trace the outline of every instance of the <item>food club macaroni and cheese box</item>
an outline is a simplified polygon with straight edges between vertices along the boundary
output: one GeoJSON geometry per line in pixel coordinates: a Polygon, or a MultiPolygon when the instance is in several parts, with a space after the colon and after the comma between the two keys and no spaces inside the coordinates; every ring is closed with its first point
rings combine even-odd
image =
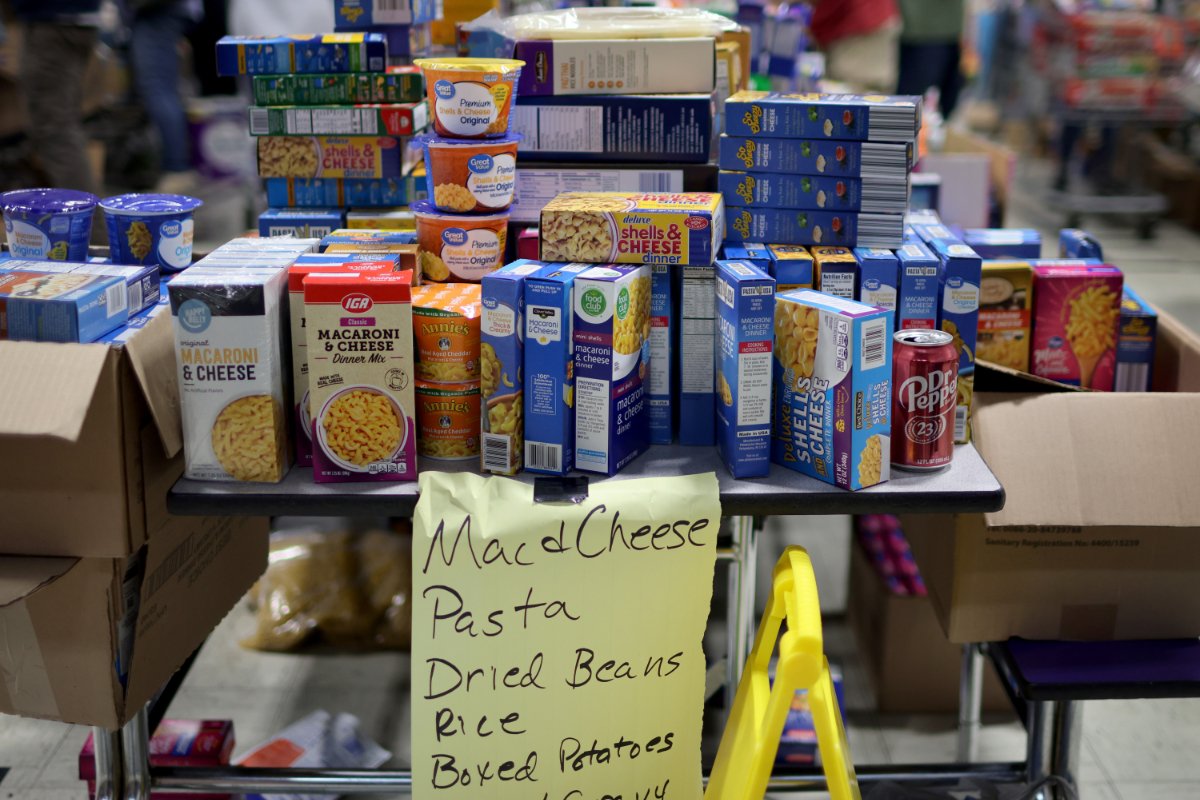
{"type": "Polygon", "coordinates": [[[897,330],[916,329],[932,329],[937,327],[939,290],[939,261],[924,245],[917,242],[910,242],[895,251],[899,264],[899,278],[898,307],[895,321],[897,330]]]}
{"type": "Polygon", "coordinates": [[[776,281],[778,293],[800,288],[811,289],[815,287],[815,261],[810,251],[802,245],[773,244],[768,246],[771,259],[768,272],[776,281]]]}
{"type": "Polygon", "coordinates": [[[265,237],[294,236],[304,238],[320,238],[345,225],[345,211],[340,208],[270,208],[259,215],[259,236],[265,237]]]}
{"type": "Polygon", "coordinates": [[[382,481],[411,481],[417,478],[414,376],[412,341],[411,275],[404,271],[380,273],[315,273],[303,278],[312,419],[313,473],[315,482],[382,481]]]}
{"type": "Polygon", "coordinates": [[[1152,307],[1127,285],[1123,290],[1117,351],[1114,391],[1123,392],[1150,392],[1156,339],[1158,315],[1152,307]]]}
{"type": "Polygon", "coordinates": [[[125,278],[128,296],[127,305],[130,318],[158,303],[160,298],[160,269],[157,265],[147,266],[119,265],[93,261],[85,263],[37,261],[14,259],[0,260],[0,271],[33,272],[48,274],[64,274],[89,275],[125,278]]]}
{"type": "Polygon", "coordinates": [[[815,278],[816,288],[823,293],[837,297],[854,300],[857,291],[858,275],[858,262],[851,250],[841,247],[813,247],[811,251],[813,256],[816,273],[815,278]]]}
{"type": "Polygon", "coordinates": [[[844,489],[857,490],[888,480],[890,472],[891,369],[893,312],[807,290],[777,294],[775,311],[774,380],[772,461],[844,489]]]}
{"type": "Polygon", "coordinates": [[[1032,374],[1064,383],[1104,391],[1113,390],[1123,282],[1122,272],[1114,266],[1036,266],[1034,270],[1034,304],[1031,366],[1032,374]]]}
{"type": "MultiPolygon", "coordinates": [[[[35,341],[88,343],[125,324],[129,316],[127,283],[123,277],[47,272],[0,271],[0,339],[35,341]]],[[[7,266],[15,262],[7,261],[1,264],[7,266]]]]}
{"type": "Polygon", "coordinates": [[[385,36],[379,33],[334,33],[328,34],[285,36],[224,36],[216,44],[217,75],[225,76],[300,73],[339,73],[382,72],[386,66],[387,46],[385,36]]]}
{"type": "Polygon", "coordinates": [[[712,265],[724,238],[724,204],[720,195],[711,193],[683,193],[665,194],[647,193],[573,192],[559,195],[543,208],[540,219],[541,257],[545,261],[686,265],[712,265]]]}
{"type": "Polygon", "coordinates": [[[577,469],[613,475],[646,450],[649,444],[649,406],[646,393],[650,354],[648,343],[651,305],[651,276],[648,266],[614,265],[595,266],[576,276],[573,292],[576,402],[575,407],[575,465],[577,469]]]}
{"type": "Polygon", "coordinates": [[[980,305],[976,354],[979,359],[1024,372],[1029,372],[1033,294],[1033,269],[1029,263],[1018,261],[983,261],[980,288],[980,305]]]}
{"type": "Polygon", "coordinates": [[[903,219],[899,214],[875,214],[768,208],[750,208],[730,206],[726,210],[727,237],[732,241],[747,240],[809,245],[828,244],[842,244],[850,246],[895,247],[902,243],[903,219]]]}
{"type": "Polygon", "coordinates": [[[394,68],[386,72],[367,73],[262,75],[253,77],[253,97],[256,104],[264,106],[311,106],[332,105],[414,103],[425,99],[425,86],[421,70],[415,66],[394,68]]]}
{"type": "Polygon", "coordinates": [[[1041,235],[1036,229],[966,229],[963,233],[962,240],[976,252],[982,259],[1036,259],[1041,257],[1041,235]]]}
{"type": "Polygon", "coordinates": [[[867,305],[880,307],[895,311],[898,307],[899,287],[899,262],[894,251],[880,248],[855,248],[854,253],[859,265],[859,286],[857,300],[867,305]]]}
{"type": "Polygon", "coordinates": [[[740,91],[726,100],[727,132],[734,135],[788,138],[909,142],[917,138],[921,125],[921,98],[906,96],[867,96],[851,94],[789,94],[774,92],[740,91]]]}
{"type": "Polygon", "coordinates": [[[718,146],[718,165],[722,170],[820,175],[879,180],[905,181],[909,169],[910,145],[885,143],[796,139],[776,139],[721,135],[718,146]]]}
{"type": "Polygon", "coordinates": [[[572,290],[576,276],[590,268],[589,264],[559,264],[549,265],[551,269],[528,276],[525,281],[525,350],[524,381],[525,467],[526,471],[564,474],[575,468],[575,393],[572,290]]]}
{"type": "Polygon", "coordinates": [[[904,178],[897,180],[860,179],[837,176],[806,175],[766,172],[740,172],[722,171],[718,178],[718,186],[728,206],[783,208],[836,211],[903,214],[908,197],[908,183],[904,178]]]}
{"type": "Polygon", "coordinates": [[[716,266],[717,345],[715,355],[715,372],[717,387],[717,445],[723,461],[734,478],[761,477],[767,475],[770,467],[771,433],[772,357],[775,302],[775,281],[762,270],[747,262],[719,261],[716,266]]]}
{"type": "Polygon", "coordinates": [[[715,291],[715,269],[710,266],[691,266],[675,271],[680,301],[680,319],[678,345],[678,391],[679,443],[690,446],[712,446],[716,442],[715,415],[716,401],[712,366],[714,358],[716,314],[715,291]]]}
{"type": "Polygon", "coordinates": [[[939,289],[941,300],[938,310],[939,327],[954,336],[954,344],[959,354],[958,393],[955,417],[955,443],[964,443],[970,440],[969,416],[973,398],[973,393],[977,335],[979,320],[981,273],[981,259],[968,245],[945,239],[935,239],[930,246],[939,259],[939,289]]]}
{"type": "Polygon", "coordinates": [[[676,379],[673,369],[678,317],[674,279],[670,265],[655,264],[650,266],[651,278],[651,293],[647,390],[649,409],[649,439],[651,444],[670,444],[674,439],[677,418],[673,402],[676,379]]]}

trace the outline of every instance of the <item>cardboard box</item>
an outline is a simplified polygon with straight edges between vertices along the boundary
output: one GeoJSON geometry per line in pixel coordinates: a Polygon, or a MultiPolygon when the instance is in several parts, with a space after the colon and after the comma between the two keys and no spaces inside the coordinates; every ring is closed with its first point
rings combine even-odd
{"type": "Polygon", "coordinates": [[[516,42],[513,57],[527,63],[521,73],[517,90],[518,96],[700,93],[709,94],[715,89],[715,41],[710,38],[605,39],[525,40],[516,42]]]}
{"type": "MultiPolygon", "coordinates": [[[[7,557],[0,561],[0,628],[4,633],[0,656],[0,670],[7,678],[0,686],[0,712],[116,730],[138,712],[211,632],[267,566],[267,521],[261,518],[164,517],[143,551],[130,558],[52,558],[7,557]]],[[[160,503],[169,484],[156,483],[160,503]]]]}
{"type": "Polygon", "coordinates": [[[428,22],[441,16],[439,4],[428,0],[334,0],[335,26],[340,30],[370,29],[382,26],[404,26],[416,23],[428,22]]]}
{"type": "Polygon", "coordinates": [[[858,260],[850,249],[839,247],[822,247],[811,248],[814,262],[816,289],[826,294],[850,300],[856,300],[858,284],[858,260]]]}
{"type": "Polygon", "coordinates": [[[807,248],[801,245],[767,244],[770,257],[769,273],[777,282],[777,294],[795,289],[814,289],[816,281],[815,260],[807,248]]]}
{"type": "Polygon", "coordinates": [[[425,86],[421,70],[414,66],[393,69],[383,73],[261,75],[253,77],[253,99],[256,104],[266,106],[312,106],[334,104],[387,103],[414,103],[425,99],[425,86]]]}
{"type": "Polygon", "coordinates": [[[906,181],[912,147],[906,144],[763,138],[721,135],[718,147],[718,165],[722,170],[858,177],[897,182],[906,181]]]}
{"type": "Polygon", "coordinates": [[[1114,391],[1149,391],[1151,385],[1157,323],[1157,315],[1153,308],[1127,285],[1123,290],[1118,339],[1114,391]]]}
{"type": "Polygon", "coordinates": [[[412,103],[342,106],[296,107],[277,107],[251,106],[249,110],[251,136],[410,136],[426,129],[429,117],[426,100],[412,103]]]}
{"type": "Polygon", "coordinates": [[[877,306],[895,311],[898,305],[899,285],[899,262],[894,252],[888,249],[870,248],[856,248],[854,253],[859,265],[860,277],[858,295],[855,299],[868,305],[877,306]]]}
{"type": "Polygon", "coordinates": [[[386,65],[387,45],[383,35],[376,33],[328,33],[324,34],[289,36],[223,36],[216,44],[216,60],[217,74],[223,76],[299,73],[350,73],[383,71],[386,65]]]}
{"type": "Polygon", "coordinates": [[[752,173],[723,171],[719,174],[718,185],[728,205],[738,206],[903,214],[908,202],[908,182],[902,178],[897,180],[863,179],[832,176],[817,176],[762,172],[752,173]]]}
{"type": "Polygon", "coordinates": [[[715,268],[710,266],[690,266],[675,270],[680,306],[678,353],[679,443],[691,446],[712,446],[716,444],[716,403],[714,369],[716,328],[715,268]]]}
{"type": "Polygon", "coordinates": [[[895,322],[895,330],[918,329],[932,329],[937,327],[939,291],[939,261],[923,244],[907,243],[896,251],[900,267],[898,305],[895,322]]]}
{"type": "Polygon", "coordinates": [[[415,231],[415,215],[410,209],[406,208],[349,209],[345,215],[345,227],[352,230],[365,229],[396,231],[415,231]]]}
{"type": "MultiPolygon", "coordinates": [[[[257,138],[258,176],[265,178],[315,178],[358,179],[401,178],[415,162],[416,156],[409,153],[408,142],[389,137],[359,136],[262,136],[257,138]]],[[[326,206],[342,204],[325,202],[326,206]]],[[[393,201],[390,205],[401,204],[393,201]]]]}
{"type": "Polygon", "coordinates": [[[840,94],[802,95],[760,91],[745,91],[730,97],[726,106],[729,116],[726,130],[732,135],[795,138],[873,141],[912,142],[921,129],[921,101],[920,97],[840,94]]]}
{"type": "MultiPolygon", "coordinates": [[[[414,180],[411,176],[397,178],[367,179],[299,178],[268,178],[263,181],[269,205],[275,207],[341,207],[350,206],[367,208],[404,206],[416,198],[414,180]]],[[[419,181],[423,187],[424,178],[419,181]]]]}
{"type": "Polygon", "coordinates": [[[558,195],[565,192],[590,191],[619,192],[663,192],[668,193],[713,191],[717,169],[708,165],[661,165],[662,169],[654,169],[649,165],[593,165],[581,164],[567,165],[551,164],[528,166],[519,161],[517,169],[517,182],[510,218],[512,222],[538,222],[541,209],[558,195]]]}
{"type": "Polygon", "coordinates": [[[722,259],[749,262],[758,268],[770,273],[772,261],[771,252],[767,244],[752,242],[729,242],[722,247],[722,259]]]}
{"type": "Polygon", "coordinates": [[[649,435],[651,444],[670,444],[674,440],[678,419],[673,401],[675,393],[676,331],[678,324],[679,305],[671,266],[663,264],[650,265],[651,287],[650,327],[648,338],[650,358],[646,383],[649,409],[649,435]]]}
{"type": "Polygon", "coordinates": [[[1037,259],[1041,257],[1041,235],[1036,229],[968,229],[963,232],[963,242],[972,248],[982,259],[1037,259]]]}
{"type": "Polygon", "coordinates": [[[126,323],[129,315],[128,292],[124,278],[100,275],[55,274],[51,272],[14,271],[0,272],[0,340],[76,343],[92,342],[126,323]]]}
{"type": "Polygon", "coordinates": [[[345,225],[346,213],[342,208],[269,208],[259,215],[259,236],[266,237],[293,236],[303,238],[320,238],[345,225]]]}
{"type": "Polygon", "coordinates": [[[897,247],[902,243],[903,219],[900,214],[876,214],[771,208],[750,208],[731,206],[726,208],[726,234],[730,240],[764,241],[788,244],[812,245],[829,244],[846,246],[883,247],[897,247]]]}

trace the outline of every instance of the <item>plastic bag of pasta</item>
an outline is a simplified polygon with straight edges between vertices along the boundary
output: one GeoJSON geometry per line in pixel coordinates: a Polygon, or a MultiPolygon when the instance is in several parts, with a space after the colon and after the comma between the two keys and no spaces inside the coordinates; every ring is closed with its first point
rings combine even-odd
{"type": "Polygon", "coordinates": [[[357,546],[360,584],[364,592],[366,605],[371,609],[374,619],[373,644],[385,649],[409,649],[411,641],[411,523],[405,519],[394,522],[389,530],[376,529],[366,531],[358,537],[357,546]]]}

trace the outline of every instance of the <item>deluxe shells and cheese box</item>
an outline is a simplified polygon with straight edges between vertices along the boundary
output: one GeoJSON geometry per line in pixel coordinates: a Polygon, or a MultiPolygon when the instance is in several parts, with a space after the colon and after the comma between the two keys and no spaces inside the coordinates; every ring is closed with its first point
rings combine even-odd
{"type": "Polygon", "coordinates": [[[645,193],[573,192],[558,195],[543,208],[540,220],[541,260],[555,262],[665,264],[707,266],[714,262],[724,237],[724,203],[721,195],[713,193],[645,193]]]}

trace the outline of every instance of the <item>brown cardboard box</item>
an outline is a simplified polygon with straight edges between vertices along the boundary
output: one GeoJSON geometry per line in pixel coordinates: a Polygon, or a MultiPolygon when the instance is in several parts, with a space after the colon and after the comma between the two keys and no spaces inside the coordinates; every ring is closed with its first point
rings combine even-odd
{"type": "Polygon", "coordinates": [[[0,712],[114,729],[126,723],[200,644],[266,568],[267,526],[265,518],[175,518],[168,519],[151,537],[145,550],[132,558],[0,558],[0,712]],[[117,663],[127,666],[127,682],[119,681],[117,663]],[[130,596],[139,599],[135,607],[128,604],[130,596]]]}
{"type": "Polygon", "coordinates": [[[1160,312],[1153,393],[978,394],[975,415],[976,446],[1006,490],[1007,502],[1003,511],[982,515],[901,517],[939,618],[951,642],[996,641],[1013,636],[1040,639],[1182,638],[1200,636],[1200,507],[1194,474],[1200,433],[1200,340],[1171,316],[1160,312]]]}
{"type": "Polygon", "coordinates": [[[740,87],[734,91],[747,88],[751,80],[752,69],[751,58],[751,33],[748,27],[739,26],[735,29],[724,32],[718,37],[717,42],[733,41],[739,45],[739,57],[741,61],[740,80],[740,87]]]}
{"type": "MultiPolygon", "coordinates": [[[[862,549],[855,544],[851,546],[850,589],[847,613],[867,672],[873,685],[878,710],[885,713],[949,713],[958,711],[962,647],[948,642],[928,597],[896,595],[890,592],[862,549]]],[[[984,711],[1002,711],[1010,709],[1011,705],[994,672],[988,668],[985,672],[982,705],[984,711]]]]}
{"type": "Polygon", "coordinates": [[[134,553],[166,520],[165,493],[182,472],[180,415],[170,315],[160,315],[122,346],[2,341],[0,345],[0,375],[5,375],[0,400],[0,516],[0,554],[118,558],[134,553]]]}

